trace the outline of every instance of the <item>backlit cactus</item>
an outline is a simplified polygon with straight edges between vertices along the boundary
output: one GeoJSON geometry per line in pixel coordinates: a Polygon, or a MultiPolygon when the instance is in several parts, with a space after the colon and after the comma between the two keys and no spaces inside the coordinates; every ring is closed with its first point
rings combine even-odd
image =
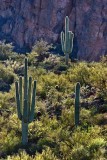
{"type": "Polygon", "coordinates": [[[70,32],[69,29],[69,20],[68,16],[66,16],[65,21],[65,33],[63,32],[61,32],[61,41],[62,49],[65,55],[66,64],[68,65],[69,58],[69,54],[72,52],[73,46],[73,41],[74,35],[71,30],[70,32]]]}
{"type": "Polygon", "coordinates": [[[34,81],[33,90],[31,95],[32,85],[32,77],[28,77],[30,78],[28,79],[27,67],[28,69],[28,62],[26,57],[25,59],[25,63],[24,80],[24,97],[22,93],[23,93],[22,81],[22,77],[19,78],[19,83],[17,82],[15,82],[16,91],[16,95],[17,109],[18,117],[22,122],[22,144],[25,145],[27,144],[28,140],[28,124],[33,121],[34,117],[35,100],[36,94],[36,81],[34,81]]]}
{"type": "Polygon", "coordinates": [[[77,127],[79,124],[80,110],[79,101],[80,103],[80,85],[79,81],[76,85],[75,90],[75,126],[77,127]]]}

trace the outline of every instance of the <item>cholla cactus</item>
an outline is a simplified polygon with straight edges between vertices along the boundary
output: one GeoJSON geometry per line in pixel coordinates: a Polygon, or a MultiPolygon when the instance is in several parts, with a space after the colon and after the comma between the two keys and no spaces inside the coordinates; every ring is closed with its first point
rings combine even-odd
{"type": "Polygon", "coordinates": [[[79,124],[80,110],[79,104],[80,98],[80,85],[79,81],[76,85],[75,90],[75,126],[77,127],[79,124]]]}
{"type": "Polygon", "coordinates": [[[25,58],[25,65],[24,82],[24,99],[21,98],[23,98],[22,93],[23,92],[22,89],[22,77],[19,78],[19,82],[20,83],[16,82],[15,81],[16,93],[17,109],[18,117],[22,122],[22,144],[25,145],[27,144],[28,140],[28,124],[33,121],[34,117],[35,100],[36,94],[36,81],[34,81],[33,91],[32,96],[32,101],[31,98],[31,91],[32,79],[30,76],[28,81],[27,68],[27,58],[25,58]]]}
{"type": "Polygon", "coordinates": [[[65,53],[66,65],[68,65],[69,58],[69,54],[72,52],[73,46],[73,41],[74,35],[71,30],[70,32],[69,29],[69,20],[68,16],[66,16],[65,21],[65,35],[64,32],[61,32],[61,43],[63,52],[65,53]]]}

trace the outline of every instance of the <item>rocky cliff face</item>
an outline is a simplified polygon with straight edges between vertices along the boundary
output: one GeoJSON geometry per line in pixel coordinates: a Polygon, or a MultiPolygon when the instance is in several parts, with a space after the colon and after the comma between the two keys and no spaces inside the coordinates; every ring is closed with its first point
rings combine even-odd
{"type": "Polygon", "coordinates": [[[96,60],[99,56],[107,53],[107,0],[51,0],[0,0],[0,38],[1,40],[5,39],[9,42],[13,42],[19,51],[24,50],[31,48],[35,41],[42,37],[46,40],[50,42],[60,42],[60,33],[64,28],[64,19],[67,14],[70,19],[70,29],[75,33],[74,46],[74,53],[78,51],[79,58],[89,60],[96,60]]]}

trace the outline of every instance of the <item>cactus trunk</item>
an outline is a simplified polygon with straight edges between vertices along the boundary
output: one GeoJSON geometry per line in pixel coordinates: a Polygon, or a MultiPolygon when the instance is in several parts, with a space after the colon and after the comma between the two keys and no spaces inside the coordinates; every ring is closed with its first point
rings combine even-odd
{"type": "Polygon", "coordinates": [[[28,123],[25,123],[22,119],[22,143],[23,145],[27,145],[28,141],[28,123]]]}
{"type": "Polygon", "coordinates": [[[79,124],[80,110],[79,104],[80,98],[80,85],[79,81],[76,85],[75,90],[75,126],[77,127],[79,124]]]}
{"type": "Polygon", "coordinates": [[[69,54],[66,53],[65,56],[65,60],[67,66],[69,62],[69,54]]]}

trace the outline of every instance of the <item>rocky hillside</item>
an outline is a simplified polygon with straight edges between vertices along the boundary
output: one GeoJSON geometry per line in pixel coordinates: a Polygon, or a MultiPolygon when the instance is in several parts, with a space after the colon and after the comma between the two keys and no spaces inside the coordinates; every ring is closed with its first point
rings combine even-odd
{"type": "Polygon", "coordinates": [[[101,55],[107,53],[107,0],[78,0],[22,0],[0,0],[0,38],[1,40],[5,39],[9,42],[13,42],[16,47],[17,51],[21,52],[25,52],[27,50],[31,48],[35,41],[42,37],[49,42],[55,42],[60,43],[60,33],[64,27],[64,19],[67,14],[70,18],[70,29],[75,33],[74,46],[74,52],[78,53],[79,58],[89,60],[96,60],[101,55]]]}

